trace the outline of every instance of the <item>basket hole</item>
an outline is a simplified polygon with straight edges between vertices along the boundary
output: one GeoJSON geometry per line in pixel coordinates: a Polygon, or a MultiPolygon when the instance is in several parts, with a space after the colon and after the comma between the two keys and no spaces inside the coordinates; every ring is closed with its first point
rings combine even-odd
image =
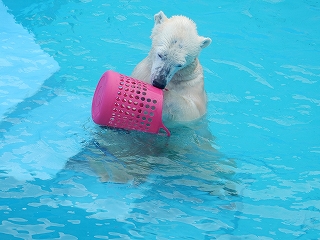
{"type": "Polygon", "coordinates": [[[157,108],[154,106],[152,106],[151,109],[154,110],[157,108]]]}
{"type": "Polygon", "coordinates": [[[151,99],[149,98],[148,97],[147,102],[151,102],[151,99]]]}
{"type": "Polygon", "coordinates": [[[116,97],[116,100],[119,101],[121,100],[120,97],[116,97]]]}
{"type": "Polygon", "coordinates": [[[135,99],[139,99],[139,96],[135,96],[135,99]]]}
{"type": "Polygon", "coordinates": [[[148,127],[150,127],[150,124],[148,123],[145,125],[148,127]]]}
{"type": "Polygon", "coordinates": [[[148,111],[144,111],[144,114],[147,115],[148,115],[148,111]]]}
{"type": "Polygon", "coordinates": [[[139,111],[137,112],[142,113],[142,110],[140,109],[137,110],[139,111]]]}
{"type": "Polygon", "coordinates": [[[142,117],[142,120],[146,120],[146,117],[142,117]]]}
{"type": "Polygon", "coordinates": [[[142,95],[146,95],[146,92],[142,92],[142,95]]]}
{"type": "Polygon", "coordinates": [[[121,95],[121,92],[119,91],[116,93],[119,95],[121,95]]]}
{"type": "Polygon", "coordinates": [[[133,106],[132,111],[136,111],[136,108],[134,107],[133,106]]]}
{"type": "Polygon", "coordinates": [[[127,100],[126,99],[122,99],[122,102],[126,102],[127,100]]]}
{"type": "Polygon", "coordinates": [[[140,100],[145,101],[145,98],[143,97],[140,98],[142,99],[140,100]]]}
{"type": "Polygon", "coordinates": [[[146,91],[147,91],[147,88],[144,87],[143,90],[146,91]]]}
{"type": "Polygon", "coordinates": [[[120,85],[124,85],[124,82],[120,82],[120,85]]]}
{"type": "Polygon", "coordinates": [[[152,122],[152,119],[150,118],[148,118],[148,122],[152,122]]]}
{"type": "Polygon", "coordinates": [[[148,104],[147,103],[145,107],[148,108],[151,106],[148,104]]]}
{"type": "Polygon", "coordinates": [[[142,93],[138,90],[135,92],[138,94],[142,93]]]}
{"type": "Polygon", "coordinates": [[[131,104],[132,104],[132,100],[128,100],[128,103],[131,104]]]}
{"type": "Polygon", "coordinates": [[[141,108],[142,107],[145,105],[142,103],[139,104],[141,108]]]}
{"type": "Polygon", "coordinates": [[[117,87],[121,90],[124,88],[121,86],[117,87]]]}
{"type": "Polygon", "coordinates": [[[151,101],[155,104],[157,103],[157,100],[155,100],[151,101]]]}
{"type": "Polygon", "coordinates": [[[134,95],[132,94],[129,95],[130,98],[134,98],[134,95]]]}
{"type": "Polygon", "coordinates": [[[115,102],[114,106],[115,105],[117,108],[120,104],[117,102],[115,102]]]}
{"type": "Polygon", "coordinates": [[[150,112],[150,116],[153,117],[154,115],[154,113],[152,112],[150,112]]]}

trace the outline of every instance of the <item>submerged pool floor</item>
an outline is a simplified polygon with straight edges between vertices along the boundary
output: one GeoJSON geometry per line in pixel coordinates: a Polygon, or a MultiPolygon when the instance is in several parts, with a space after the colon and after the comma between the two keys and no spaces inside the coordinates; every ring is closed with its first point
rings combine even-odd
{"type": "Polygon", "coordinates": [[[262,0],[258,1],[162,1],[152,2],[144,0],[138,1],[67,0],[50,1],[17,0],[0,0],[0,239],[249,239],[320,239],[320,98],[319,94],[320,86],[320,3],[315,1],[262,0]],[[168,16],[183,15],[190,17],[197,25],[199,34],[213,39],[211,45],[202,51],[200,61],[204,68],[205,86],[208,96],[208,112],[204,119],[190,126],[172,128],[170,138],[142,133],[110,130],[97,127],[91,120],[91,103],[94,90],[101,75],[109,69],[129,75],[136,64],[147,55],[151,44],[149,36],[154,23],[152,16],[161,10],[168,16]]]}

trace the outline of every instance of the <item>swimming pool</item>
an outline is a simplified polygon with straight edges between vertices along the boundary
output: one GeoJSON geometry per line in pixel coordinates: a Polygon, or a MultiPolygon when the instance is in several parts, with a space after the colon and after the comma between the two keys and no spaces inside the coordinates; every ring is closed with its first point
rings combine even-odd
{"type": "Polygon", "coordinates": [[[320,5],[318,1],[290,1],[282,0],[248,1],[159,1],[155,2],[145,1],[60,0],[56,1],[2,0],[0,4],[0,100],[0,191],[0,239],[319,239],[320,233],[320,141],[320,99],[319,95],[320,65],[320,42],[319,21],[320,5]],[[200,60],[204,68],[206,85],[209,100],[207,118],[191,128],[173,129],[170,139],[146,134],[121,132],[98,128],[92,122],[90,116],[91,99],[98,79],[105,70],[110,69],[129,75],[135,66],[148,52],[150,45],[149,35],[153,26],[153,15],[161,9],[168,16],[179,14],[188,16],[197,23],[199,34],[210,37],[214,42],[201,53],[200,60]]]}

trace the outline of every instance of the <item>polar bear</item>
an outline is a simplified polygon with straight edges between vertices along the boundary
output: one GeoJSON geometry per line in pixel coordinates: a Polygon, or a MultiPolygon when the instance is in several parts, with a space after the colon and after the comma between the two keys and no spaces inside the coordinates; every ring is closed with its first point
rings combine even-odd
{"type": "Polygon", "coordinates": [[[184,16],[173,16],[169,18],[161,11],[154,16],[155,24],[151,34],[152,46],[148,56],[144,59],[136,66],[131,75],[132,77],[151,84],[156,87],[164,90],[163,121],[183,122],[195,120],[203,116],[206,112],[207,99],[204,87],[204,81],[203,70],[198,58],[202,49],[208,46],[211,42],[210,38],[203,37],[198,35],[195,23],[190,19],[184,16]]]}

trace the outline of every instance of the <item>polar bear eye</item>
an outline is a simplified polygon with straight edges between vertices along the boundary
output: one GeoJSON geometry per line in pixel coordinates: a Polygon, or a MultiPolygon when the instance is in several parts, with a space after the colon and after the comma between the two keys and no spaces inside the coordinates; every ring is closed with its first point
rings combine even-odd
{"type": "Polygon", "coordinates": [[[158,57],[162,60],[164,57],[162,54],[158,53],[158,57]]]}
{"type": "Polygon", "coordinates": [[[181,64],[176,65],[178,68],[180,68],[184,65],[181,64]]]}

